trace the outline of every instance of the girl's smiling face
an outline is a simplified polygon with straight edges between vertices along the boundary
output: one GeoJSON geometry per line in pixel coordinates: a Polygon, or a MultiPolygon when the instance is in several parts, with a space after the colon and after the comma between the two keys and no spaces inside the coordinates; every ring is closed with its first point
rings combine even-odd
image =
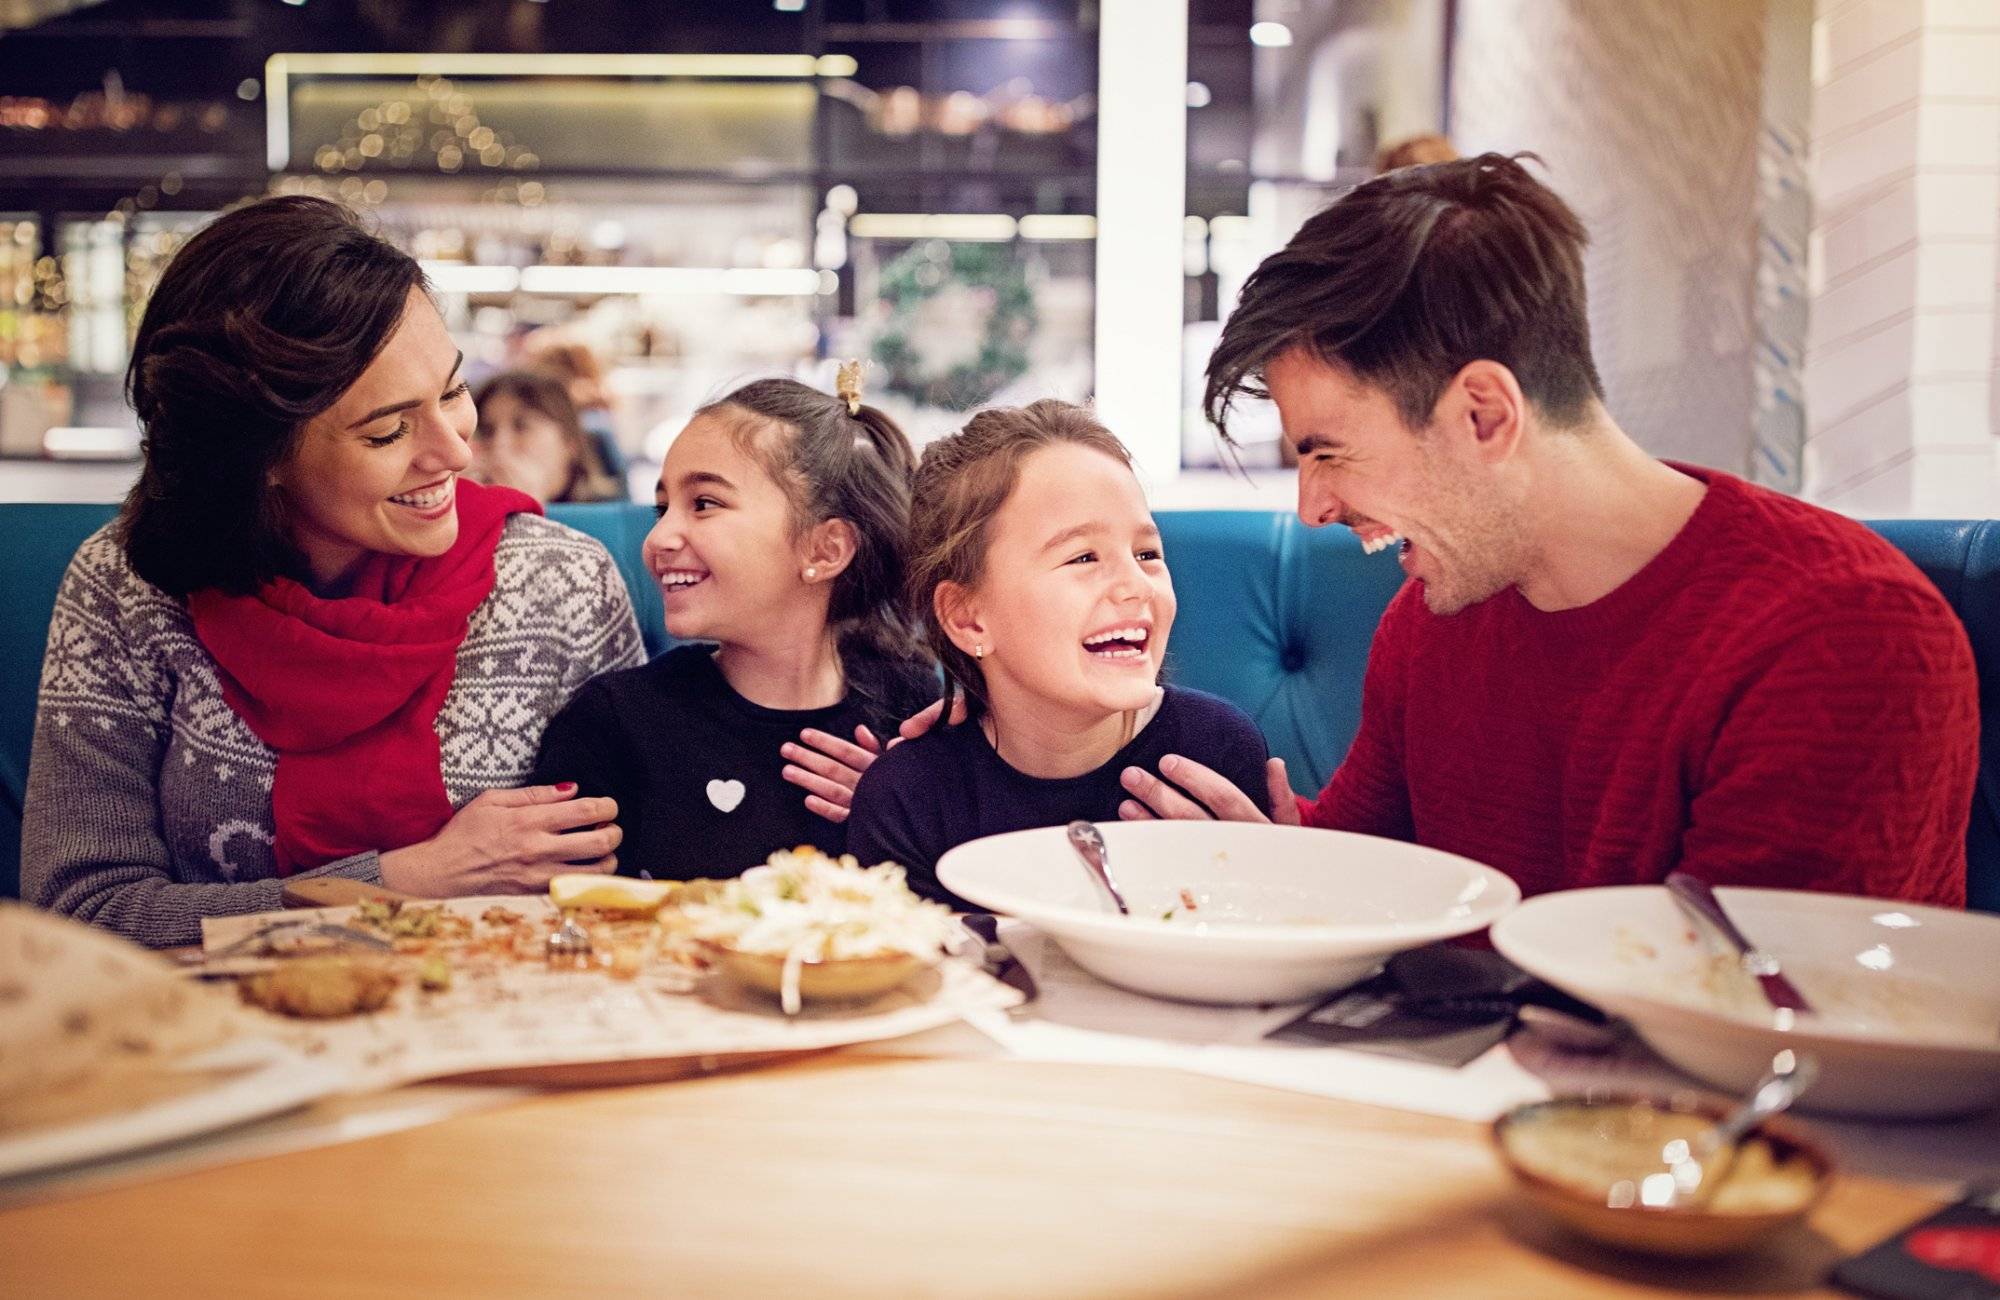
{"type": "Polygon", "coordinates": [[[644,561],[662,590],[667,632],[678,638],[736,644],[753,643],[815,618],[824,625],[828,572],[815,584],[804,579],[806,541],[796,530],[792,501],[746,447],[735,421],[726,410],[698,416],[677,436],[666,455],[655,497],[658,521],[645,540],[644,561]]]}
{"type": "Polygon", "coordinates": [[[937,592],[939,618],[955,645],[978,659],[995,714],[1032,709],[1045,718],[1053,709],[1074,725],[1088,727],[1116,714],[1151,706],[1177,605],[1158,532],[1132,470],[1104,452],[1073,443],[1057,443],[1038,449],[1021,462],[1017,483],[991,522],[980,579],[969,589],[945,582],[937,592]]]}

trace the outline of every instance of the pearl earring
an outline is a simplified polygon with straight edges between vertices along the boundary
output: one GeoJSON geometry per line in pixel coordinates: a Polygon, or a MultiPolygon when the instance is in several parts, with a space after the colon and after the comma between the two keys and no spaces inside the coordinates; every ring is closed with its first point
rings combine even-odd
{"type": "Polygon", "coordinates": [[[983,660],[985,653],[985,647],[981,644],[976,643],[973,652],[974,659],[983,660]]]}
{"type": "Polygon", "coordinates": [[[811,582],[817,578],[817,568],[809,566],[804,571],[804,579],[811,582]]]}

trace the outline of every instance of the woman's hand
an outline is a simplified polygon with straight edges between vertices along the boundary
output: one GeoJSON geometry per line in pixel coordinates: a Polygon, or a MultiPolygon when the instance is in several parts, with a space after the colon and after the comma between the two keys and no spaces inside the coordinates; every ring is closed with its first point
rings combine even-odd
{"type": "Polygon", "coordinates": [[[850,814],[853,791],[862,776],[884,749],[880,741],[865,725],[855,729],[855,743],[849,743],[829,733],[813,729],[802,730],[799,743],[782,745],[781,753],[789,762],[782,772],[783,778],[806,790],[805,806],[812,812],[836,824],[845,822],[850,814]]]}
{"type": "Polygon", "coordinates": [[[486,791],[469,802],[431,839],[379,855],[383,886],[427,898],[478,894],[539,892],[551,876],[566,872],[613,872],[617,866],[614,851],[622,839],[615,801],[605,797],[577,798],[575,783],[486,791]]]}
{"type": "Polygon", "coordinates": [[[1161,762],[1161,772],[1181,789],[1139,767],[1129,767],[1121,774],[1121,784],[1134,798],[1123,801],[1119,814],[1124,820],[1173,819],[1189,820],[1202,819],[1299,825],[1301,820],[1296,796],[1290,788],[1284,760],[1274,757],[1266,760],[1267,793],[1275,816],[1267,818],[1250,797],[1214,770],[1179,755],[1166,755],[1161,762]]]}

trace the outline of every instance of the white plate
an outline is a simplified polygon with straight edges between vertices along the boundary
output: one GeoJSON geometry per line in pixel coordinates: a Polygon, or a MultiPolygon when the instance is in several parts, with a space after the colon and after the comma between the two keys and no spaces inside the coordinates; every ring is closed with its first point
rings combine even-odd
{"type": "Polygon", "coordinates": [[[1613,1014],[1624,1017],[1660,1055],[1686,1072],[1733,1093],[1747,1090],[1785,1047],[1810,1052],[1820,1059],[1821,1077],[1800,1108],[1874,1116],[1946,1116],[1976,1112],[2000,1103],[2000,917],[1843,895],[1745,888],[1718,888],[1717,896],[1751,941],[1778,955],[1788,975],[1823,1014],[1796,1016],[1788,1029],[1734,963],[1713,957],[1661,886],[1631,886],[1567,891],[1532,898],[1493,929],[1498,951],[1533,974],[1613,1014]]]}
{"type": "Polygon", "coordinates": [[[938,876],[953,892],[984,907],[1018,917],[1050,935],[1078,965],[1109,982],[1142,993],[1194,1002],[1233,1004],[1299,1001],[1366,978],[1395,952],[1483,929],[1511,909],[1521,896],[1515,882],[1495,869],[1440,851],[1378,837],[1297,827],[1225,822],[1136,822],[1101,824],[1114,875],[1134,912],[1127,918],[1111,909],[1059,827],[987,837],[952,849],[938,863],[938,876]],[[1185,887],[1199,904],[1193,913],[1162,920],[1185,887]]]}
{"type": "Polygon", "coordinates": [[[186,1064],[189,1069],[245,1068],[245,1072],[222,1079],[210,1087],[130,1110],[0,1137],[0,1179],[8,1177],[123,1154],[238,1125],[289,1110],[346,1088],[347,1072],[331,1064],[310,1059],[271,1038],[242,1038],[193,1057],[186,1064]]]}

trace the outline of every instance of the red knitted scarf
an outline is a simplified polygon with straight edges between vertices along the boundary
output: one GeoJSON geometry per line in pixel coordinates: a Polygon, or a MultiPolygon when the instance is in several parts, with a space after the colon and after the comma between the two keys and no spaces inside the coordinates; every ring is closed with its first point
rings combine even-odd
{"type": "Polygon", "coordinates": [[[279,874],[288,875],[364,851],[394,849],[430,838],[454,812],[445,793],[435,720],[453,680],[456,658],[472,614],[495,585],[494,554],[509,514],[541,511],[534,499],[508,488],[481,487],[461,479],[457,484],[458,539],[443,556],[424,558],[374,553],[366,557],[348,596],[323,600],[294,579],[274,578],[253,595],[234,596],[207,589],[192,594],[188,605],[198,637],[219,666],[225,701],[278,756],[272,798],[279,874]]]}

